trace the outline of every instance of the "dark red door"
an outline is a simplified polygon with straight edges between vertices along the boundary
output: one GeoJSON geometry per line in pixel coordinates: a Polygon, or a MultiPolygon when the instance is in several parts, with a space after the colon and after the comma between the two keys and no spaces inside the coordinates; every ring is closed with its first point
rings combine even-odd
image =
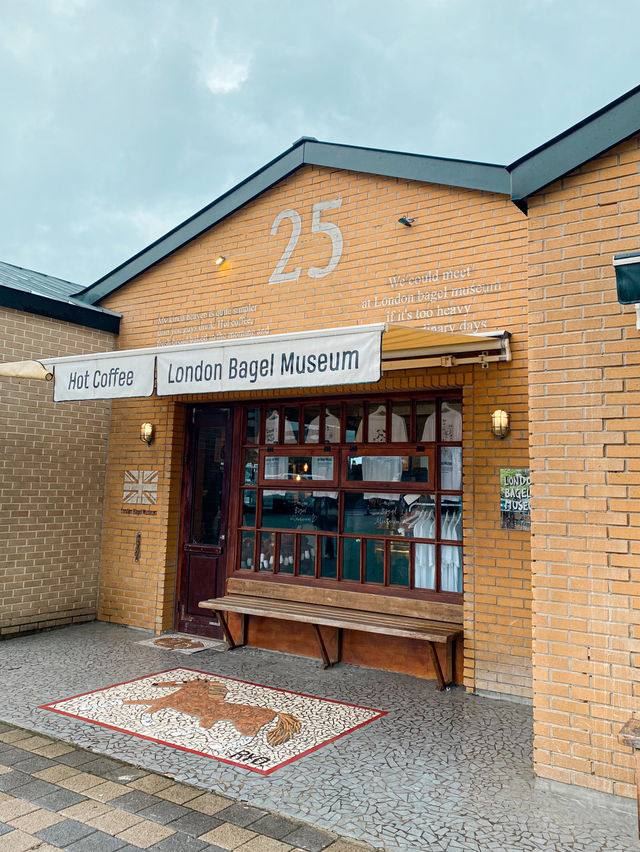
{"type": "Polygon", "coordinates": [[[206,406],[192,409],[188,422],[185,465],[183,478],[182,525],[179,581],[178,630],[203,636],[220,637],[222,633],[214,613],[199,606],[199,602],[224,594],[226,549],[229,508],[229,487],[232,413],[229,407],[206,406]]]}

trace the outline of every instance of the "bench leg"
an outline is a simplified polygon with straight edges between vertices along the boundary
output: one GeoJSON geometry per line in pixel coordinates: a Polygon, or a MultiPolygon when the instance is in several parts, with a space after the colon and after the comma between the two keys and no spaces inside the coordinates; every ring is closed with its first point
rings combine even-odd
{"type": "MultiPolygon", "coordinates": [[[[438,691],[442,691],[446,688],[447,684],[445,681],[435,645],[435,643],[429,640],[428,645],[433,665],[438,683],[438,691]]],[[[447,668],[449,668],[449,664],[447,660],[447,668]]]]}
{"type": "MultiPolygon", "coordinates": [[[[227,644],[227,650],[229,651],[238,647],[234,640],[229,628],[223,611],[216,610],[216,615],[222,628],[227,644]]],[[[242,638],[244,645],[244,634],[242,638]]]]}
{"type": "Polygon", "coordinates": [[[337,656],[335,660],[330,660],[322,635],[319,626],[316,624],[312,624],[314,629],[320,650],[323,662],[323,668],[326,669],[338,662],[340,657],[340,643],[341,641],[340,630],[338,627],[337,642],[337,656]]]}

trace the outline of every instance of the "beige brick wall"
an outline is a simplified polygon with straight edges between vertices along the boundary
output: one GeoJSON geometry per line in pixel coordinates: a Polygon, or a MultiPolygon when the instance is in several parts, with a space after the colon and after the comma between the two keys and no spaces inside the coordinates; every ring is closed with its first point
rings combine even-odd
{"type": "Polygon", "coordinates": [[[534,488],[532,493],[533,645],[535,709],[535,767],[539,776],[626,796],[635,795],[631,751],[619,745],[616,733],[640,704],[640,332],[635,327],[635,312],[618,304],[612,258],[615,253],[640,250],[640,148],[637,137],[599,157],[543,190],[529,205],[530,257],[529,363],[531,450],[534,488]]]}
{"type": "MultiPolygon", "coordinates": [[[[243,334],[277,333],[389,320],[409,325],[450,324],[457,331],[509,329],[514,335],[512,364],[390,373],[377,385],[344,389],[344,393],[462,388],[464,401],[464,477],[465,643],[464,682],[467,687],[527,698],[531,697],[529,535],[499,528],[499,467],[528,467],[527,339],[526,218],[506,196],[306,166],[105,299],[103,305],[124,314],[119,348],[133,348],[243,334]],[[341,197],[341,208],[324,212],[321,219],[338,224],[345,239],[342,257],[334,272],[322,278],[310,279],[305,272],[310,265],[325,266],[330,256],[330,239],[310,232],[313,204],[341,197]],[[301,267],[297,282],[268,283],[289,240],[292,224],[285,219],[275,236],[270,232],[277,213],[292,208],[300,213],[303,230],[284,272],[301,267]],[[513,418],[512,434],[503,442],[490,436],[490,411],[507,406],[513,418]],[[441,289],[444,271],[471,269],[467,279],[448,279],[448,294],[434,302],[405,299],[407,295],[441,289]],[[394,289],[388,284],[391,276],[422,276],[440,270],[440,286],[423,281],[394,289]],[[406,212],[417,218],[413,229],[398,224],[396,218],[406,212]],[[477,287],[472,293],[451,294],[451,287],[477,287]],[[213,264],[219,253],[229,258],[222,269],[213,264]],[[237,324],[245,316],[250,324],[237,324]]],[[[196,401],[195,397],[152,399],[113,402],[100,603],[100,618],[159,630],[172,627],[177,553],[176,537],[183,430],[181,402],[196,401]],[[123,514],[122,487],[125,469],[159,471],[157,515],[123,514]],[[157,425],[157,439],[149,448],[136,439],[139,423],[149,419],[157,425]],[[139,561],[134,559],[136,533],[143,539],[139,561]]],[[[396,655],[398,667],[411,652],[409,648],[396,655]]],[[[420,647],[420,669],[424,673],[424,648],[420,647]]]]}
{"type": "MultiPolygon", "coordinates": [[[[52,403],[52,383],[0,377],[0,385],[0,581],[0,636],[95,618],[104,488],[104,475],[110,413],[110,402],[52,403]]],[[[65,322],[0,307],[0,360],[7,361],[58,356],[113,349],[114,335],[65,322]]]]}

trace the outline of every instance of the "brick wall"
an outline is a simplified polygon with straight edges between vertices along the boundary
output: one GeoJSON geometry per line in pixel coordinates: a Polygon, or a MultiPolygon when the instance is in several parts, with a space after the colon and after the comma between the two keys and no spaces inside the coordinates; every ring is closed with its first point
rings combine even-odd
{"type": "MultiPolygon", "coordinates": [[[[470,688],[530,697],[530,581],[528,534],[499,529],[499,468],[529,466],[526,376],[526,218],[505,196],[306,166],[102,301],[104,305],[124,314],[118,347],[124,348],[388,321],[416,326],[443,325],[454,331],[511,330],[514,336],[512,364],[387,374],[379,385],[345,389],[349,393],[462,387],[464,399],[465,684],[470,688]],[[319,279],[307,276],[309,266],[325,267],[331,255],[330,238],[310,232],[314,203],[341,198],[341,207],[322,212],[322,220],[337,223],[345,240],[341,260],[332,273],[319,279]],[[299,212],[302,224],[300,239],[285,266],[285,275],[300,267],[296,282],[268,283],[292,233],[290,220],[284,220],[274,236],[270,232],[278,212],[293,208],[299,212]],[[490,412],[497,407],[508,407],[514,421],[511,435],[503,442],[490,436],[490,412]],[[412,229],[396,221],[405,212],[417,219],[412,229]],[[229,259],[218,269],[213,262],[220,253],[229,259]],[[405,277],[398,287],[390,280],[405,277]]],[[[195,397],[114,401],[106,504],[100,618],[161,630],[172,627],[177,551],[176,535],[183,431],[181,402],[196,401],[195,397]],[[157,515],[132,515],[122,512],[122,482],[126,469],[151,469],[159,471],[157,515]],[[137,430],[144,419],[158,424],[158,438],[150,448],[137,441],[137,430]],[[133,560],[137,532],[143,539],[139,561],[133,560]]],[[[395,654],[397,667],[411,657],[421,660],[409,670],[424,671],[424,647],[406,645],[395,654]]]]}
{"type": "Polygon", "coordinates": [[[640,152],[637,137],[600,156],[542,191],[530,204],[529,377],[533,491],[532,536],[535,727],[535,767],[539,776],[621,795],[634,796],[631,752],[618,744],[616,735],[640,699],[640,428],[640,332],[635,327],[635,312],[617,302],[612,254],[640,249],[640,152]]]}
{"type": "MultiPolygon", "coordinates": [[[[0,464],[0,636],[95,618],[106,455],[110,409],[110,402],[52,403],[52,384],[34,380],[0,378],[0,431],[3,447],[0,464]]],[[[112,334],[0,307],[0,358],[5,361],[69,355],[113,348],[114,338],[112,334]]]]}

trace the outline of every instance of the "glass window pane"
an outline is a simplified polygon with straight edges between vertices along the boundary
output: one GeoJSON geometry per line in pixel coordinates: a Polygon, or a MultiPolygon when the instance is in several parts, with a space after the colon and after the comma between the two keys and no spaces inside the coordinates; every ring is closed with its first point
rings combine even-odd
{"type": "Polygon", "coordinates": [[[293,573],[294,569],[294,559],[295,537],[293,534],[284,533],[280,535],[279,564],[278,573],[293,573]]]}
{"type": "Polygon", "coordinates": [[[268,409],[266,412],[265,427],[265,444],[275,444],[279,443],[279,413],[278,409],[268,409]]]}
{"type": "Polygon", "coordinates": [[[440,440],[447,442],[452,441],[462,441],[462,405],[461,401],[444,400],[441,406],[441,431],[440,440]]]}
{"type": "Polygon", "coordinates": [[[320,573],[323,578],[337,578],[337,539],[333,537],[322,536],[320,540],[321,546],[321,568],[320,573]]]}
{"type": "Polygon", "coordinates": [[[193,489],[191,528],[191,536],[193,544],[219,544],[222,505],[221,501],[224,467],[226,428],[224,423],[201,427],[198,432],[193,464],[195,473],[193,489]]]}
{"type": "Polygon", "coordinates": [[[304,439],[305,443],[320,443],[320,410],[319,406],[304,406],[304,439]]]}
{"type": "Polygon", "coordinates": [[[299,574],[303,576],[315,576],[315,551],[316,541],[315,536],[300,535],[300,553],[299,574]]]}
{"type": "Polygon", "coordinates": [[[284,443],[298,443],[299,421],[299,407],[286,407],[284,413],[285,417],[284,432],[284,443]]]}
{"type": "Polygon", "coordinates": [[[360,439],[356,438],[357,433],[361,429],[363,417],[363,405],[360,403],[348,403],[346,406],[346,443],[352,443],[360,439]]]}
{"type": "Polygon", "coordinates": [[[390,546],[390,585],[402,586],[408,588],[409,584],[410,548],[409,542],[392,542],[390,546]]]}
{"type": "Polygon", "coordinates": [[[441,569],[440,567],[441,576],[440,587],[442,591],[449,591],[462,593],[462,552],[460,547],[445,545],[441,545],[441,569]]]}
{"type": "Polygon", "coordinates": [[[325,531],[337,532],[338,510],[338,500],[330,496],[318,496],[312,492],[306,491],[264,490],[262,498],[262,527],[281,529],[325,531]]]}
{"type": "Polygon", "coordinates": [[[441,488],[444,490],[462,490],[462,447],[442,446],[440,449],[440,470],[441,488]]]}
{"type": "Polygon", "coordinates": [[[435,552],[436,544],[416,543],[414,549],[414,588],[420,588],[435,589],[435,571],[436,557],[435,552]]]}
{"type": "Polygon", "coordinates": [[[251,532],[242,532],[241,536],[240,559],[240,569],[253,570],[254,566],[255,533],[251,532]]]}
{"type": "Polygon", "coordinates": [[[361,539],[343,538],[342,571],[342,579],[358,582],[360,581],[360,559],[361,539]]]}
{"type": "Polygon", "coordinates": [[[257,444],[259,440],[260,409],[256,408],[247,409],[247,416],[245,442],[249,444],[257,444]]]}
{"type": "Polygon", "coordinates": [[[441,496],[440,521],[440,538],[447,540],[462,541],[462,498],[459,497],[441,496]]]}
{"type": "Polygon", "coordinates": [[[341,410],[340,405],[330,405],[325,407],[325,426],[324,441],[332,443],[339,443],[341,439],[341,410]]]}
{"type": "Polygon", "coordinates": [[[366,540],[366,555],[365,582],[382,584],[384,581],[384,541],[378,540],[366,540]]]}
{"type": "Polygon", "coordinates": [[[245,450],[245,471],[244,480],[245,484],[257,484],[258,474],[258,451],[254,449],[245,450]]]}
{"type": "Polygon", "coordinates": [[[411,404],[408,402],[394,402],[392,406],[391,442],[408,442],[411,438],[411,404]]]}
{"type": "Polygon", "coordinates": [[[334,458],[330,456],[279,456],[265,455],[265,479],[285,480],[299,482],[307,480],[322,481],[332,481],[334,477],[334,458]]]}
{"type": "Polygon", "coordinates": [[[260,535],[259,550],[259,571],[273,571],[274,563],[275,533],[263,533],[260,535]]]}
{"type": "Polygon", "coordinates": [[[436,408],[435,401],[417,402],[416,411],[416,440],[419,441],[431,442],[436,440],[436,408]]]}
{"type": "MultiPolygon", "coordinates": [[[[423,454],[393,455],[395,456],[362,454],[357,456],[349,455],[347,461],[347,477],[348,481],[405,482],[429,482],[429,455],[423,454]]],[[[461,449],[459,448],[442,448],[446,449],[461,449]]]]}
{"type": "Polygon", "coordinates": [[[385,404],[370,404],[367,422],[367,433],[365,437],[364,422],[361,422],[356,435],[356,442],[379,443],[383,443],[387,441],[387,409],[385,404]]]}
{"type": "Polygon", "coordinates": [[[255,527],[256,517],[256,507],[257,491],[250,489],[243,489],[243,501],[242,526],[249,527],[255,527]]]}
{"type": "Polygon", "coordinates": [[[436,539],[435,500],[432,496],[407,494],[400,500],[400,515],[398,527],[398,533],[406,537],[436,539]]]}
{"type": "Polygon", "coordinates": [[[400,501],[393,499],[395,495],[390,495],[389,499],[382,495],[371,495],[360,492],[344,492],[344,532],[360,534],[395,535],[403,534],[398,531],[401,514],[400,501]]]}

